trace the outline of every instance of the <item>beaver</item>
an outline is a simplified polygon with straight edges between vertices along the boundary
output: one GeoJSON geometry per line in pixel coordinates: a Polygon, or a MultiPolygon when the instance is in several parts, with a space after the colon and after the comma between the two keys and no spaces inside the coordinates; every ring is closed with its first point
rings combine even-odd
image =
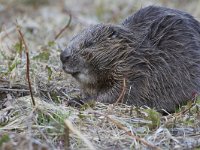
{"type": "Polygon", "coordinates": [[[162,111],[174,112],[177,107],[192,99],[194,95],[200,92],[200,23],[194,17],[187,13],[179,10],[156,6],[149,6],[139,10],[135,14],[131,15],[119,24],[101,24],[91,25],[72,38],[65,50],[61,53],[60,58],[62,63],[63,69],[66,73],[71,74],[78,82],[84,94],[86,100],[94,100],[105,103],[115,103],[122,94],[122,102],[128,105],[143,106],[147,106],[162,111]]]}

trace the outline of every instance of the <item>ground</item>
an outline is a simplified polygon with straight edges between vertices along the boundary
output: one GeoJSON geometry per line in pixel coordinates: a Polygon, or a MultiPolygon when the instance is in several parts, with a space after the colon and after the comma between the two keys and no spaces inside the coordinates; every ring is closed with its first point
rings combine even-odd
{"type": "Polygon", "coordinates": [[[99,149],[103,150],[116,149],[116,150],[137,149],[200,149],[200,99],[195,96],[195,103],[189,103],[181,108],[175,113],[164,116],[154,110],[147,108],[137,108],[119,104],[115,105],[98,103],[83,106],[76,108],[68,106],[68,101],[73,98],[80,97],[80,91],[76,81],[62,71],[59,55],[62,49],[64,49],[72,36],[88,25],[102,22],[107,23],[119,23],[126,17],[141,8],[150,5],[157,5],[180,9],[189,12],[198,20],[200,20],[199,0],[188,1],[186,0],[174,0],[170,1],[164,0],[122,0],[60,0],[56,1],[50,0],[1,0],[0,5],[0,149],[6,150],[37,149],[47,150],[56,149],[99,149]],[[31,88],[33,97],[31,97],[30,90],[31,88]]]}

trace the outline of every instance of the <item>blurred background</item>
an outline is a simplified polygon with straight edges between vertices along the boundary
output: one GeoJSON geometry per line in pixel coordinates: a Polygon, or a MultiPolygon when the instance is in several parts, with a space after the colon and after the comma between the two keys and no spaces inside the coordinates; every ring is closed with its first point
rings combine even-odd
{"type": "MultiPolygon", "coordinates": [[[[69,14],[73,15],[72,16],[72,21],[69,28],[62,35],[61,40],[64,44],[64,40],[66,43],[69,38],[76,33],[82,28],[87,25],[101,22],[108,23],[119,23],[126,17],[132,13],[143,7],[150,5],[157,5],[180,9],[188,12],[192,14],[195,18],[200,19],[200,0],[170,0],[172,1],[164,0],[111,0],[47,0],[0,0],[0,50],[8,50],[8,49],[14,41],[9,41],[12,39],[6,39],[6,37],[11,36],[10,34],[14,33],[16,21],[32,35],[35,41],[34,43],[36,44],[33,49],[36,49],[39,45],[49,41],[53,40],[54,36],[66,25],[69,19],[69,14]],[[62,37],[64,37],[63,42],[62,37]]],[[[32,38],[29,35],[28,38],[32,38]]]]}
{"type": "MultiPolygon", "coordinates": [[[[77,32],[81,28],[90,24],[93,24],[101,22],[108,23],[118,23],[126,17],[141,8],[150,5],[156,5],[163,6],[180,9],[188,12],[192,14],[195,18],[200,19],[200,0],[169,0],[171,1],[165,0],[116,0],[55,0],[0,0],[0,32],[8,30],[9,34],[11,29],[17,21],[24,27],[27,28],[35,34],[39,39],[42,33],[45,38],[41,42],[45,42],[51,36],[60,29],[67,24],[69,18],[69,14],[73,15],[72,16],[71,28],[65,31],[69,33],[64,35],[68,36],[72,34],[68,32],[69,31],[73,31],[73,33],[77,32]]],[[[1,36],[2,39],[2,33],[1,36]]]]}
{"type": "Polygon", "coordinates": [[[13,62],[19,54],[19,36],[16,30],[16,24],[20,25],[24,34],[30,53],[31,58],[39,58],[37,57],[40,53],[47,52],[44,58],[48,57],[48,64],[54,65],[55,67],[59,67],[59,59],[60,49],[56,46],[59,45],[64,48],[71,37],[79,32],[83,28],[91,24],[94,24],[102,22],[107,23],[119,23],[129,15],[142,8],[149,5],[156,5],[169,7],[179,9],[190,13],[198,20],[200,20],[200,1],[198,0],[159,0],[89,0],[22,0],[0,0],[0,73],[7,71],[7,68],[12,67],[13,62]],[[70,14],[72,18],[70,26],[66,28],[58,38],[55,38],[69,22],[70,14]]]}

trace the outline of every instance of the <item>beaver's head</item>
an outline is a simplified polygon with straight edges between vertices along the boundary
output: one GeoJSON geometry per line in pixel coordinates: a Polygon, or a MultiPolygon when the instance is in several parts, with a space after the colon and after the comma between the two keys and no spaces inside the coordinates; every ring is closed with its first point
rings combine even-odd
{"type": "Polygon", "coordinates": [[[90,26],[74,37],[72,39],[69,43],[66,49],[61,53],[60,58],[62,62],[63,68],[65,72],[70,74],[78,80],[78,82],[95,84],[97,81],[97,76],[100,78],[105,74],[111,71],[118,63],[122,63],[123,59],[127,54],[127,47],[132,41],[132,33],[125,28],[121,26],[111,25],[97,24],[99,25],[90,26]]]}

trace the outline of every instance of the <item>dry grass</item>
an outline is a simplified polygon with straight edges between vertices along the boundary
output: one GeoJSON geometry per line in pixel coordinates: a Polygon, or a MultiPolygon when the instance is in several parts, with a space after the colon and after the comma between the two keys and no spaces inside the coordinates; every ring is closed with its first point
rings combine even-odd
{"type": "MultiPolygon", "coordinates": [[[[79,110],[74,108],[59,104],[48,102],[48,103],[39,97],[35,97],[36,104],[35,108],[31,103],[31,96],[24,96],[10,101],[9,106],[1,110],[1,121],[3,117],[9,116],[9,118],[1,127],[1,136],[9,135],[9,139],[13,141],[12,145],[23,142],[20,139],[24,136],[32,139],[28,142],[32,142],[37,139],[39,143],[45,143],[49,149],[62,149],[66,146],[70,146],[73,149],[146,149],[150,148],[157,149],[161,149],[165,148],[169,149],[173,148],[180,149],[186,149],[200,146],[200,133],[199,122],[196,118],[200,117],[199,114],[199,104],[196,104],[186,111],[180,111],[185,112],[166,116],[162,116],[150,109],[134,108],[124,105],[115,106],[98,103],[92,108],[83,108],[83,110],[79,110]],[[66,126],[70,131],[69,133],[65,131],[66,126]],[[64,144],[69,140],[69,145],[64,144]],[[69,139],[65,138],[67,135],[69,139]],[[16,136],[11,136],[13,134],[16,136]]],[[[6,142],[2,145],[6,146],[6,142]]],[[[190,106],[186,106],[186,109],[190,106]]]]}
{"type": "Polygon", "coordinates": [[[147,1],[115,0],[83,0],[79,1],[77,6],[77,0],[67,1],[35,0],[33,4],[31,0],[24,1],[20,0],[14,1],[5,1],[0,4],[0,148],[4,150],[25,149],[40,149],[44,150],[49,149],[101,149],[105,150],[114,149],[118,150],[125,149],[191,149],[200,147],[200,99],[196,98],[196,103],[187,105],[179,109],[176,113],[163,116],[154,110],[146,108],[139,108],[123,105],[111,105],[99,103],[83,106],[79,108],[75,108],[67,106],[68,100],[79,97],[80,93],[75,81],[71,77],[64,74],[60,66],[59,55],[61,50],[58,45],[63,48],[67,45],[67,41],[76,33],[85,26],[95,23],[102,22],[119,22],[130,13],[135,11],[141,7],[152,4],[163,5],[183,9],[192,13],[197,19],[200,15],[200,9],[197,9],[199,1],[195,0],[191,2],[183,1],[181,3],[155,0],[147,1]],[[30,79],[35,102],[35,106],[33,105],[29,91],[27,79],[27,64],[24,45],[17,31],[16,24],[20,26],[28,48],[30,60],[30,79]],[[70,26],[67,25],[70,19],[69,14],[73,17],[70,26]]]}

